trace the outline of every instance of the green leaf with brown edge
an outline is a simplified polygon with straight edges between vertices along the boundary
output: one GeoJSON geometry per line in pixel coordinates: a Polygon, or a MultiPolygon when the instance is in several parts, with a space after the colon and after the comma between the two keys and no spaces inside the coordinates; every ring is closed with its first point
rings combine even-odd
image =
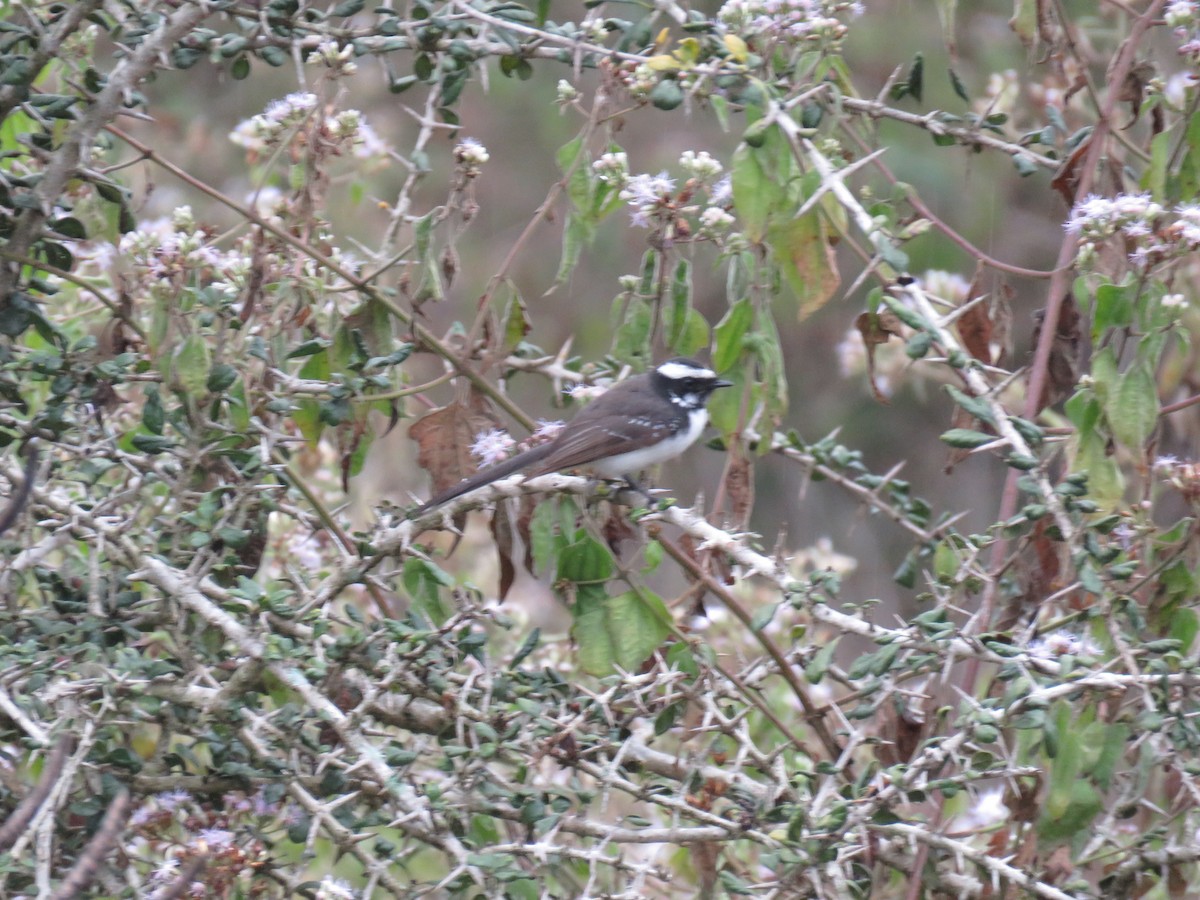
{"type": "MultiPolygon", "coordinates": [[[[761,379],[767,412],[774,416],[781,416],[786,413],[789,403],[789,389],[786,376],[783,346],[769,305],[757,311],[753,344],[754,354],[759,363],[761,379]]],[[[770,441],[762,441],[758,450],[760,456],[770,451],[770,441]]]]}
{"type": "Polygon", "coordinates": [[[647,590],[631,591],[611,597],[606,596],[598,589],[580,590],[573,612],[572,636],[578,647],[580,663],[587,673],[600,677],[610,674],[617,668],[635,673],[647,658],[659,648],[670,632],[671,615],[659,596],[647,590]]]}
{"type": "Polygon", "coordinates": [[[505,356],[512,352],[530,331],[532,326],[525,303],[512,280],[505,277],[503,284],[508,295],[501,319],[501,351],[505,356]]]}

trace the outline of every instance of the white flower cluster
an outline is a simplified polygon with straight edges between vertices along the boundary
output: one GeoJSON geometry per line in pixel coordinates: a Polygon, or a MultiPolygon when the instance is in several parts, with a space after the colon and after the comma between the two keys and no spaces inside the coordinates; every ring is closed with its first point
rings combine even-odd
{"type": "Polygon", "coordinates": [[[1179,53],[1185,57],[1194,65],[1200,64],[1200,4],[1191,0],[1172,0],[1166,7],[1162,15],[1167,26],[1171,28],[1180,42],[1179,53]]]}
{"type": "Polygon", "coordinates": [[[1059,629],[1031,641],[1026,649],[1031,656],[1049,659],[1066,655],[1079,656],[1097,656],[1101,649],[1090,637],[1077,635],[1067,630],[1059,629]]]}
{"type": "Polygon", "coordinates": [[[196,227],[190,206],[182,206],[176,210],[170,222],[160,221],[148,224],[123,236],[119,246],[120,253],[132,261],[133,266],[147,272],[155,279],[165,279],[180,272],[200,268],[209,268],[223,273],[244,267],[245,259],[241,252],[225,252],[212,245],[205,231],[196,227]]]}
{"type": "Polygon", "coordinates": [[[556,99],[559,104],[566,104],[576,99],[579,95],[578,89],[568,81],[564,79],[559,79],[556,86],[556,99]]]}
{"type": "MultiPolygon", "coordinates": [[[[230,141],[254,153],[261,153],[293,135],[297,126],[307,121],[318,107],[318,97],[312,93],[292,93],[282,100],[273,101],[264,112],[240,123],[230,134],[230,141]]],[[[385,156],[389,149],[368,124],[360,111],[351,109],[320,118],[313,145],[339,153],[348,149],[358,158],[365,159],[385,156]]]]}
{"type": "Polygon", "coordinates": [[[1200,461],[1192,460],[1183,460],[1171,455],[1161,455],[1154,462],[1153,469],[1169,482],[1187,498],[1191,500],[1200,499],[1200,461]]]}
{"type": "Polygon", "coordinates": [[[844,2],[840,0],[727,0],[718,12],[718,18],[729,28],[744,37],[764,36],[791,43],[808,42],[836,43],[846,35],[847,27],[837,16],[844,15],[854,18],[863,15],[864,7],[861,2],[844,2]]]}
{"type": "Polygon", "coordinates": [[[682,169],[690,175],[700,181],[707,182],[716,178],[724,171],[721,163],[710,155],[707,151],[696,152],[691,150],[683,151],[679,162],[682,169]]]}
{"type": "Polygon", "coordinates": [[[301,123],[311,114],[318,104],[318,97],[310,92],[298,92],[290,94],[282,100],[271,101],[264,112],[240,123],[229,136],[231,141],[250,150],[263,150],[279,141],[283,135],[295,126],[301,123]]]}
{"type": "MultiPolygon", "coordinates": [[[[734,218],[726,209],[732,199],[731,182],[728,175],[711,184],[723,171],[723,165],[706,151],[687,151],[681,155],[680,165],[694,181],[705,185],[708,195],[706,206],[702,209],[700,205],[683,205],[693,195],[696,184],[690,183],[676,195],[676,181],[665,171],[655,174],[624,175],[624,186],[618,196],[632,208],[631,221],[635,227],[651,227],[657,219],[661,222],[684,216],[697,215],[701,230],[709,233],[726,230],[734,224],[734,218]]],[[[598,171],[611,172],[619,164],[623,169],[627,164],[623,154],[605,154],[594,166],[598,171]],[[606,163],[608,157],[615,158],[606,163]]],[[[606,179],[616,176],[601,174],[606,179]]]]}
{"type": "Polygon", "coordinates": [[[667,171],[662,171],[658,175],[642,174],[629,178],[618,196],[633,208],[632,221],[636,227],[649,227],[651,215],[672,203],[675,181],[669,177],[667,171]]]}
{"type": "Polygon", "coordinates": [[[493,465],[507,458],[515,445],[515,441],[508,433],[501,429],[496,428],[479,433],[470,448],[471,453],[485,466],[493,465]]]}
{"type": "Polygon", "coordinates": [[[627,153],[620,151],[603,153],[600,158],[593,162],[593,170],[602,182],[624,185],[628,177],[628,162],[627,153]]]}
{"type": "Polygon", "coordinates": [[[318,886],[316,893],[317,900],[353,900],[358,896],[347,882],[327,875],[322,880],[318,886]]]}
{"type": "Polygon", "coordinates": [[[324,65],[331,69],[337,75],[353,75],[357,70],[357,66],[352,60],[354,53],[353,45],[348,44],[340,49],[335,41],[327,40],[321,42],[313,52],[305,60],[308,65],[324,65]]]}
{"type": "Polygon", "coordinates": [[[1128,257],[1133,265],[1143,268],[1175,255],[1194,251],[1200,244],[1200,204],[1182,204],[1169,211],[1152,199],[1148,193],[1118,195],[1112,198],[1091,195],[1076,206],[1065,225],[1068,231],[1080,236],[1079,264],[1085,266],[1094,255],[1097,244],[1118,234],[1134,246],[1128,257]]]}
{"type": "Polygon", "coordinates": [[[480,173],[482,165],[489,160],[490,156],[485,146],[477,140],[472,138],[465,138],[454,149],[454,159],[461,166],[468,177],[475,177],[480,173]]]}

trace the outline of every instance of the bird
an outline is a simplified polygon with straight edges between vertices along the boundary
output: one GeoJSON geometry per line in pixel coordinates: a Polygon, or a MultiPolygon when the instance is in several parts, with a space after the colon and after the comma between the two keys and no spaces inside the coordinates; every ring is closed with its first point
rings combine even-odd
{"type": "Polygon", "coordinates": [[[715,390],[734,384],[718,377],[714,371],[692,359],[678,356],[617,384],[589,404],[550,440],[484,469],[436,495],[415,510],[410,517],[416,518],[459,496],[517,472],[526,471],[529,478],[578,467],[587,467],[603,478],[625,478],[635,490],[641,490],[631,478],[632,474],[680,455],[698,439],[708,422],[707,400],[715,390]]]}

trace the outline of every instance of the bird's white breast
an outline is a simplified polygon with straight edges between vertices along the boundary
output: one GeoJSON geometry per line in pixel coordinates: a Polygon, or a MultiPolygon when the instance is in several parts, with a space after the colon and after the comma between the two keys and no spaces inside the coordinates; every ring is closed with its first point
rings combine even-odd
{"type": "Polygon", "coordinates": [[[676,457],[694,443],[703,431],[708,421],[708,413],[704,407],[689,410],[687,427],[655,444],[592,463],[591,467],[604,478],[615,478],[630,474],[676,457]]]}

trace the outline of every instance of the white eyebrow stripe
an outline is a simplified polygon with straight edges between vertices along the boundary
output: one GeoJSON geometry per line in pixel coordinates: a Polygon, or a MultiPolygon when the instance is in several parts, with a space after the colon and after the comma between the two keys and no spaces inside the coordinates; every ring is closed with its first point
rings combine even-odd
{"type": "Polygon", "coordinates": [[[715,373],[710,369],[697,367],[677,362],[667,362],[657,367],[658,373],[669,379],[676,380],[691,378],[712,379],[716,377],[715,373]]]}

